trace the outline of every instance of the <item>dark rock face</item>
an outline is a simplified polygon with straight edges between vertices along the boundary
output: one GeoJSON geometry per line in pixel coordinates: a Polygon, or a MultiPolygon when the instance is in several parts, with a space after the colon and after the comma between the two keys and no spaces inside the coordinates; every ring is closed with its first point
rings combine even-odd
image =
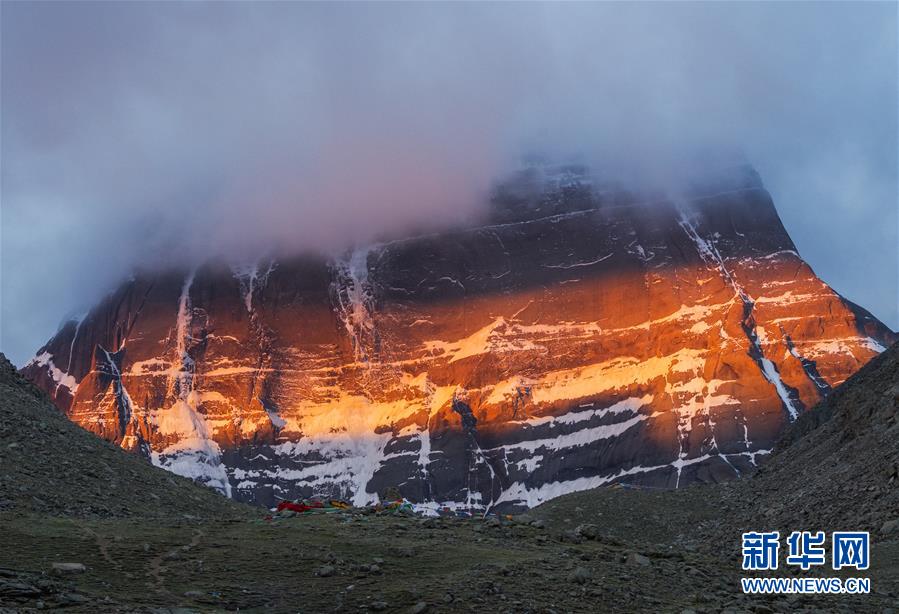
{"type": "Polygon", "coordinates": [[[198,479],[237,499],[269,505],[278,499],[313,494],[344,496],[361,505],[392,485],[413,501],[467,508],[531,506],[564,493],[622,480],[666,487],[734,478],[768,452],[783,428],[897,338],[888,328],[829,288],[798,255],[757,175],[741,168],[680,198],[639,199],[619,190],[600,191],[569,168],[566,175],[544,178],[526,174],[497,191],[491,218],[478,227],[372,245],[334,261],[312,256],[235,268],[213,262],[195,271],[135,276],[78,322],[69,322],[23,370],[76,423],[175,472],[198,479]]]}

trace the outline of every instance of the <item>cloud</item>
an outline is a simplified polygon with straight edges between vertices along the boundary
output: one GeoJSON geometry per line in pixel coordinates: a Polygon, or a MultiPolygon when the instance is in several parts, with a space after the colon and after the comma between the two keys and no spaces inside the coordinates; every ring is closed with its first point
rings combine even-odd
{"type": "Polygon", "coordinates": [[[739,148],[758,166],[799,249],[825,279],[897,328],[896,219],[897,48],[896,4],[783,3],[571,4],[5,3],[2,8],[2,349],[20,363],[49,336],[63,315],[91,304],[136,264],[164,265],[200,260],[216,253],[249,254],[273,248],[330,250],[385,234],[449,224],[478,215],[493,181],[516,166],[522,152],[539,151],[558,157],[578,156],[608,174],[663,181],[677,175],[696,151],[739,148]]]}

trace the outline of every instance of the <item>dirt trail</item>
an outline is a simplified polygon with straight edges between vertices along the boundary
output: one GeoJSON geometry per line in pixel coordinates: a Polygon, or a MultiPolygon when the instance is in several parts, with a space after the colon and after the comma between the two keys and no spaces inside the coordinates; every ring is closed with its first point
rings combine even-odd
{"type": "Polygon", "coordinates": [[[113,566],[117,568],[121,566],[111,557],[109,550],[109,540],[92,529],[81,525],[80,530],[93,538],[104,560],[105,560],[113,566]]]}
{"type": "Polygon", "coordinates": [[[205,534],[201,529],[195,529],[192,537],[189,543],[175,548],[153,558],[149,564],[149,570],[144,574],[151,579],[147,583],[148,588],[158,593],[168,596],[172,596],[172,594],[164,585],[164,581],[163,576],[168,569],[163,561],[175,559],[180,556],[182,552],[187,552],[197,547],[205,534]]]}

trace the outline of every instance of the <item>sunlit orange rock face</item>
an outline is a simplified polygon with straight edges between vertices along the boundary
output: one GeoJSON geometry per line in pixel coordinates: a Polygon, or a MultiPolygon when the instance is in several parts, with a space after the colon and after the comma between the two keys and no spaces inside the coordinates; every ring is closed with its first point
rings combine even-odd
{"type": "Polygon", "coordinates": [[[681,196],[636,197],[619,190],[594,188],[572,168],[550,177],[528,172],[496,192],[491,218],[478,227],[367,246],[334,260],[311,256],[236,267],[213,263],[194,271],[136,275],[79,321],[69,322],[23,370],[78,424],[177,473],[194,477],[238,499],[270,505],[279,499],[327,493],[366,504],[389,486],[424,504],[477,510],[529,506],[567,492],[618,482],[666,487],[738,477],[768,452],[783,427],[897,338],[892,331],[823,283],[797,253],[759,179],[751,169],[738,168],[681,196]]]}

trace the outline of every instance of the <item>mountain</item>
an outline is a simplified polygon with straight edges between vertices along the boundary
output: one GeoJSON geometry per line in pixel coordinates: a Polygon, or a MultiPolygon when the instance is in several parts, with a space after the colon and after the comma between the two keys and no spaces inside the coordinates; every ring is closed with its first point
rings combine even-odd
{"type": "Polygon", "coordinates": [[[621,481],[665,488],[732,478],[754,467],[771,449],[783,429],[897,338],[887,327],[822,282],[798,254],[755,170],[739,165],[723,169],[672,196],[632,193],[612,183],[592,183],[582,167],[538,168],[523,172],[496,189],[488,219],[473,227],[369,245],[330,259],[313,254],[234,267],[213,261],[195,270],[137,274],[79,320],[67,323],[22,370],[75,423],[174,472],[201,481],[236,499],[268,505],[279,499],[327,492],[363,504],[391,485],[418,503],[469,509],[532,506],[564,493],[621,481]]]}

